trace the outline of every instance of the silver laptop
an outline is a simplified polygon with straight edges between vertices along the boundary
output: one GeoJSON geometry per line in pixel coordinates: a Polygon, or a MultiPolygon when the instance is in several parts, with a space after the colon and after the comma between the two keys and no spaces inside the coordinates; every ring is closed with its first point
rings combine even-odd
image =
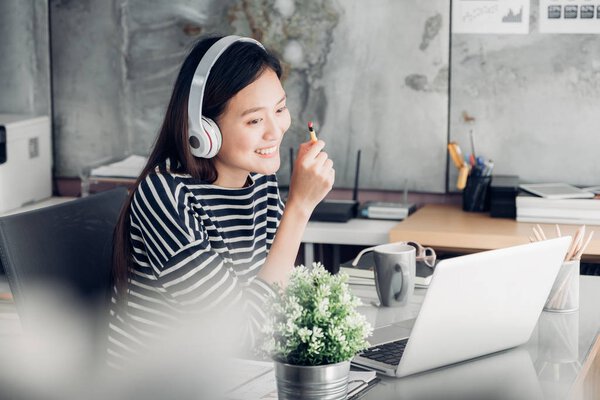
{"type": "Polygon", "coordinates": [[[373,336],[369,341],[373,346],[355,357],[352,363],[390,376],[402,377],[517,346],[528,341],[539,317],[571,241],[571,237],[565,237],[468,255],[440,261],[436,267],[433,278],[409,336],[406,336],[406,328],[395,324],[375,329],[373,336]]]}

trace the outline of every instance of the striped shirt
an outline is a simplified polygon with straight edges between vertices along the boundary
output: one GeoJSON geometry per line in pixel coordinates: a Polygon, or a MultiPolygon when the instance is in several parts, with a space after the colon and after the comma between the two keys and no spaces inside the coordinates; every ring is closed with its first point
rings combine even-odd
{"type": "Polygon", "coordinates": [[[259,330],[266,318],[263,306],[272,289],[268,284],[256,277],[267,256],[282,215],[283,207],[274,175],[251,174],[249,186],[239,189],[228,189],[205,183],[185,174],[171,173],[168,163],[160,165],[139,184],[133,197],[130,209],[130,235],[134,264],[131,272],[125,304],[119,301],[119,294],[114,290],[110,314],[108,345],[108,362],[115,367],[145,351],[152,341],[168,330],[178,326],[185,318],[232,309],[240,310],[245,319],[240,323],[246,343],[254,343],[259,330]]]}

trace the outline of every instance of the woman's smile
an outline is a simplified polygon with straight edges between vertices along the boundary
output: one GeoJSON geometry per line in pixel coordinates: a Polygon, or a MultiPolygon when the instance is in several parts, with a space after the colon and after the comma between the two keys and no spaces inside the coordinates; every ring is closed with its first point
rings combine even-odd
{"type": "Polygon", "coordinates": [[[255,153],[259,154],[262,157],[271,157],[275,155],[278,148],[278,146],[271,146],[273,147],[263,148],[255,150],[255,153]]]}

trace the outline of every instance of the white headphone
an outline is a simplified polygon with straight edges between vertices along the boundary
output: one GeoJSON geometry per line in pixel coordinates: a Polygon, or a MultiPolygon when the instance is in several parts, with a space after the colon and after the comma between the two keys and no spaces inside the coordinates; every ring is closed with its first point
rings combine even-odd
{"type": "Polygon", "coordinates": [[[232,35],[221,38],[209,48],[199,63],[195,71],[190,90],[188,102],[188,119],[189,143],[191,152],[195,157],[206,158],[211,158],[215,156],[220,149],[222,142],[222,135],[219,128],[215,122],[209,118],[202,116],[202,108],[205,86],[211,69],[223,52],[234,43],[239,42],[248,42],[256,44],[264,49],[264,46],[259,42],[251,38],[232,35]]]}

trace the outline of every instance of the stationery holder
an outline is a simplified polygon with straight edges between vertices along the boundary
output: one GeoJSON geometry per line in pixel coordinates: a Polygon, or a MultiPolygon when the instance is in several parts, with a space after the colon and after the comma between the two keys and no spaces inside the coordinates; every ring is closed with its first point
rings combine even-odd
{"type": "Polygon", "coordinates": [[[578,260],[564,261],[560,269],[550,293],[547,301],[544,307],[544,311],[557,312],[572,312],[578,310],[579,306],[579,285],[580,263],[579,259],[578,260]]]}
{"type": "Polygon", "coordinates": [[[472,175],[468,177],[466,185],[463,191],[462,206],[464,211],[473,212],[484,212],[489,210],[489,198],[488,194],[491,181],[491,176],[474,176],[472,175]]]}

